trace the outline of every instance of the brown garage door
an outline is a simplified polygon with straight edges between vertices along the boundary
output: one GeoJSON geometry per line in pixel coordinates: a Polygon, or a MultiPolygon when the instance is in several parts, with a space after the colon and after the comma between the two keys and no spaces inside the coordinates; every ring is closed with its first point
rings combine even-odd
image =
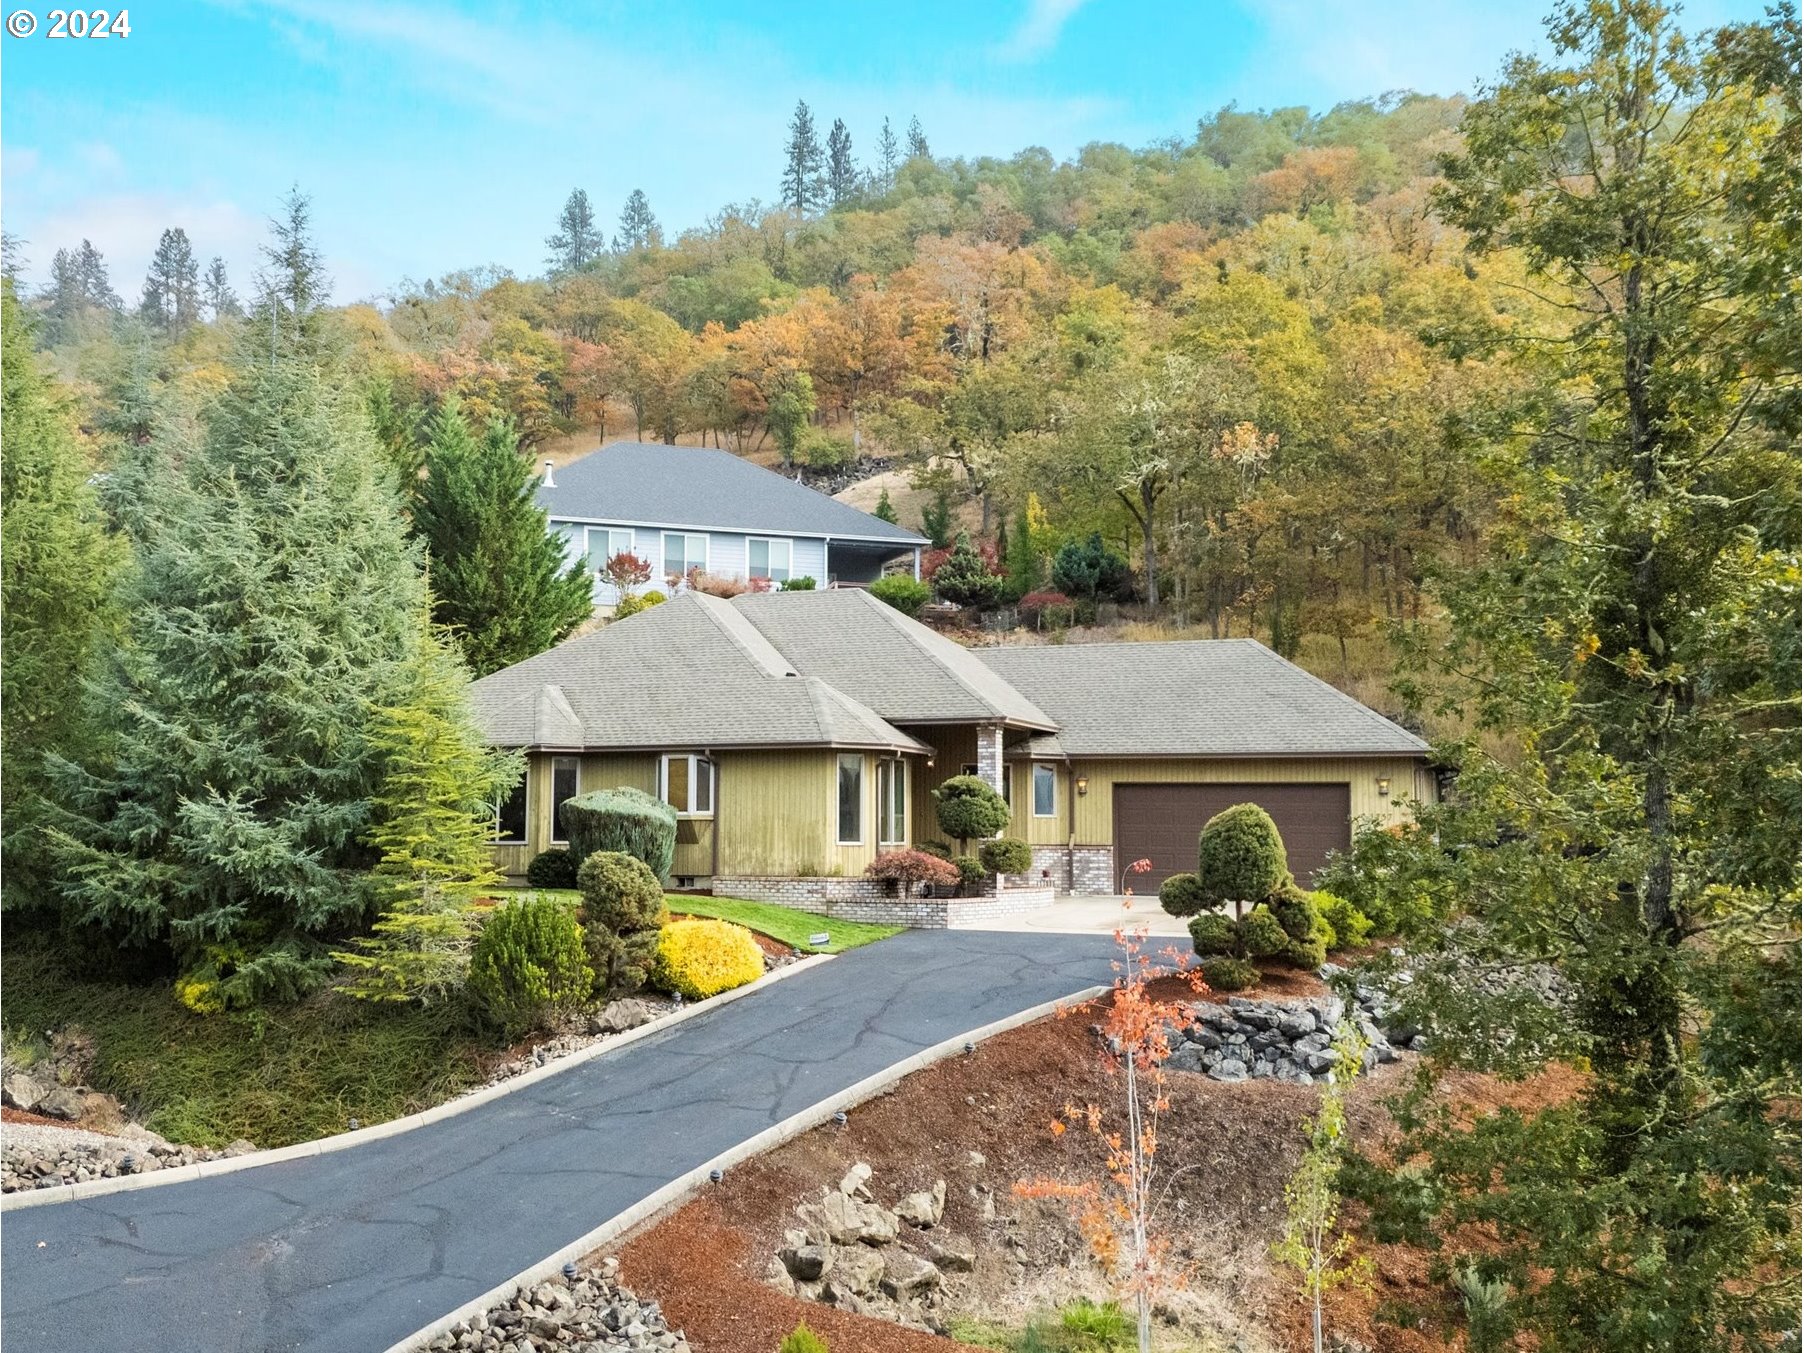
{"type": "Polygon", "coordinates": [[[1153,860],[1153,871],[1132,880],[1138,893],[1151,892],[1171,874],[1196,870],[1198,836],[1205,821],[1237,803],[1254,802],[1270,812],[1285,843],[1290,866],[1298,881],[1306,883],[1331,850],[1347,848],[1350,838],[1349,786],[1345,784],[1117,784],[1114,788],[1114,813],[1117,865],[1121,868],[1140,857],[1153,860]]]}

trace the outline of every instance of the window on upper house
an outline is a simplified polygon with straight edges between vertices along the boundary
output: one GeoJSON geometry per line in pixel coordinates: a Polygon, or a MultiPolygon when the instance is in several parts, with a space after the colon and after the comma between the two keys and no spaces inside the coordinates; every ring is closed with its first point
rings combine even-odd
{"type": "Polygon", "coordinates": [[[561,808],[565,801],[576,796],[578,792],[580,760],[575,757],[555,757],[552,763],[552,783],[550,841],[556,844],[567,844],[569,839],[567,829],[561,818],[561,808]]]}
{"type": "Polygon", "coordinates": [[[865,759],[862,754],[842,754],[838,759],[837,791],[838,843],[844,845],[854,845],[862,843],[863,780],[865,759]]]}
{"type": "Polygon", "coordinates": [[[505,798],[496,803],[494,841],[504,844],[524,844],[527,839],[527,789],[528,775],[523,775],[520,781],[505,798]]]}
{"type": "Polygon", "coordinates": [[[708,539],[706,535],[665,532],[662,537],[662,572],[666,578],[673,577],[685,578],[692,569],[708,570],[708,539]]]}
{"type": "Polygon", "coordinates": [[[792,542],[788,540],[749,538],[747,542],[748,576],[752,578],[764,578],[778,583],[786,581],[791,577],[792,555],[792,542]]]}
{"type": "Polygon", "coordinates": [[[673,754],[662,757],[660,763],[660,796],[682,817],[712,817],[714,810],[715,768],[712,762],[703,757],[691,754],[673,754]]]}
{"type": "Polygon", "coordinates": [[[1033,815],[1037,817],[1053,817],[1056,811],[1056,773],[1053,766],[1037,762],[1032,769],[1033,815]]]}
{"type": "Polygon", "coordinates": [[[636,553],[633,531],[629,529],[590,527],[587,531],[588,568],[593,573],[600,572],[611,558],[621,553],[636,553]]]}
{"type": "Polygon", "coordinates": [[[879,762],[877,780],[879,804],[879,845],[894,845],[906,842],[907,763],[899,759],[886,759],[879,762]]]}

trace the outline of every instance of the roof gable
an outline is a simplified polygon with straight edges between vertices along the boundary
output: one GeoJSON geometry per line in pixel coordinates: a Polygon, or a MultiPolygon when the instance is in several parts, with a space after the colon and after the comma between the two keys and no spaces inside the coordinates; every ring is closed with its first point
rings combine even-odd
{"type": "Polygon", "coordinates": [[[893,543],[899,550],[929,543],[922,537],[724,450],[624,442],[615,443],[554,471],[551,485],[540,484],[536,501],[555,520],[580,520],[893,543]]]}

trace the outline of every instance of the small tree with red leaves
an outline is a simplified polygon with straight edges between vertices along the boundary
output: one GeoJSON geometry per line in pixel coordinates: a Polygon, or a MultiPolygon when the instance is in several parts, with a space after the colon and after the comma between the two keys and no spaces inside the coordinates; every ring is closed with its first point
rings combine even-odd
{"type": "Polygon", "coordinates": [[[1139,1350],[1150,1350],[1152,1307],[1159,1293],[1181,1285],[1186,1275],[1172,1264],[1168,1239],[1157,1229],[1161,1201],[1181,1170],[1165,1173],[1156,1169],[1160,1117],[1168,1108],[1164,1063],[1172,1053],[1171,1032],[1190,1023],[1193,1014],[1185,1001],[1156,998],[1150,984],[1161,976],[1180,975],[1192,995],[1205,995],[1208,989],[1192,965],[1194,957],[1169,946],[1155,955],[1147,951],[1147,930],[1116,930],[1122,957],[1114,963],[1113,994],[1100,1024],[1106,1060],[1120,1074],[1122,1119],[1119,1123],[1098,1104],[1068,1104],[1049,1126],[1056,1137],[1077,1126],[1104,1149],[1102,1175],[1082,1182],[1042,1179],[1017,1182],[1014,1192],[1023,1198],[1057,1198],[1068,1202],[1073,1218],[1097,1262],[1120,1282],[1136,1308],[1139,1350]]]}
{"type": "Polygon", "coordinates": [[[616,589],[620,597],[631,595],[634,589],[647,583],[651,578],[653,570],[650,561],[627,551],[620,551],[606,560],[601,571],[604,580],[616,589]]]}

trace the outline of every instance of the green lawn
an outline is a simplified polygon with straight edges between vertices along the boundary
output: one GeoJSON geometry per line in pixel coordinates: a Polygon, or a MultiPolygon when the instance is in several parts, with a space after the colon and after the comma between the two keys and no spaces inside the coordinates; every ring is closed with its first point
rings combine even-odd
{"type": "MultiPolygon", "coordinates": [[[[903,927],[831,919],[783,906],[740,899],[689,895],[668,895],[667,902],[673,912],[727,920],[807,952],[838,953],[893,936],[903,927]],[[829,942],[817,947],[809,944],[809,936],[826,933],[829,942]]],[[[580,894],[574,890],[538,889],[545,894],[580,901],[580,894]]]]}

